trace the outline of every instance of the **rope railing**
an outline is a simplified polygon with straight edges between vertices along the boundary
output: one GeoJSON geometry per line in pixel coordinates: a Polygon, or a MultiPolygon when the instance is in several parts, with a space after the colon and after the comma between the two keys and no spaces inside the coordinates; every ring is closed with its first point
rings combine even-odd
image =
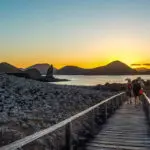
{"type": "Polygon", "coordinates": [[[24,146],[38,139],[55,131],[61,128],[61,127],[65,127],[66,139],[66,150],[71,150],[72,144],[72,137],[71,139],[72,125],[71,127],[72,122],[79,118],[96,109],[103,105],[104,105],[104,111],[105,119],[109,118],[108,117],[108,102],[111,102],[112,106],[114,106],[115,107],[111,109],[116,109],[121,105],[124,100],[125,91],[120,93],[115,95],[102,101],[95,105],[75,115],[70,117],[70,118],[64,120],[48,128],[42,130],[31,135],[25,137],[0,148],[0,150],[16,150],[23,147],[24,146]],[[116,99],[117,98],[119,99],[116,99]]]}

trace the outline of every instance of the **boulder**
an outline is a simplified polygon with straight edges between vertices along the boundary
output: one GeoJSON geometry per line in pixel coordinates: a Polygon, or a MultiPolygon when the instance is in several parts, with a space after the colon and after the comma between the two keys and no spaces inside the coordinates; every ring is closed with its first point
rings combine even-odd
{"type": "Polygon", "coordinates": [[[31,79],[38,80],[41,78],[41,73],[36,69],[26,69],[28,70],[24,71],[27,75],[28,74],[31,79]]]}

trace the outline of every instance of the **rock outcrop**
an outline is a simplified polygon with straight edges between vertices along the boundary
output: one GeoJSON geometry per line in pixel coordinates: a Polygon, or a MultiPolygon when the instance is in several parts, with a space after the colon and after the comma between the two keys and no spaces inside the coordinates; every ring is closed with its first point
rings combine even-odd
{"type": "Polygon", "coordinates": [[[47,71],[46,78],[48,79],[51,78],[49,79],[53,78],[53,69],[54,71],[53,66],[52,64],[48,69],[47,71]]]}
{"type": "Polygon", "coordinates": [[[0,63],[0,73],[21,73],[22,71],[14,66],[4,62],[2,63],[0,63]]]}
{"type": "MultiPolygon", "coordinates": [[[[50,66],[51,68],[51,65],[46,63],[41,63],[43,64],[36,64],[31,66],[25,69],[37,69],[39,71],[41,71],[39,72],[43,75],[46,75],[49,68],[50,66]]],[[[54,73],[58,70],[57,69],[53,67],[53,71],[54,73]]]]}
{"type": "Polygon", "coordinates": [[[38,80],[41,79],[41,75],[39,71],[36,69],[27,69],[29,70],[25,70],[24,73],[28,74],[30,79],[38,80]]]}

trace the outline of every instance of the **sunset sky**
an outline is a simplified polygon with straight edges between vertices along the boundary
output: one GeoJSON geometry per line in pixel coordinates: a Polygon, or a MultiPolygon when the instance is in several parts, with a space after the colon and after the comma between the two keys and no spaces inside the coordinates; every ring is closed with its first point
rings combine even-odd
{"type": "Polygon", "coordinates": [[[76,65],[82,67],[89,68],[104,65],[115,60],[119,60],[129,65],[134,64],[139,64],[150,63],[150,0],[0,0],[0,62],[7,62],[17,66],[18,67],[26,67],[36,63],[48,63],[52,64],[56,67],[59,68],[66,65],[76,65]]]}

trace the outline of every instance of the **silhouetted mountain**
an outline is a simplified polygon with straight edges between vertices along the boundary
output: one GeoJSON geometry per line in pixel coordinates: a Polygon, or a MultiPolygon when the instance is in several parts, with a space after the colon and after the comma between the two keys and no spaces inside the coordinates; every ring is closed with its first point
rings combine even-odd
{"type": "Polygon", "coordinates": [[[0,62],[0,73],[21,73],[22,71],[14,66],[7,63],[6,62],[2,62],[1,64],[0,62]]]}
{"type": "Polygon", "coordinates": [[[136,71],[137,69],[137,71],[142,73],[145,72],[150,71],[150,69],[149,69],[142,67],[140,68],[135,68],[136,71]]]}
{"type": "Polygon", "coordinates": [[[90,75],[121,75],[136,74],[137,72],[137,71],[131,68],[127,65],[119,61],[116,61],[112,62],[105,66],[99,67],[92,69],[87,73],[90,75]]]}
{"type": "Polygon", "coordinates": [[[57,74],[66,75],[121,75],[136,74],[137,72],[137,71],[131,68],[125,64],[119,61],[115,61],[113,62],[108,64],[108,65],[95,68],[91,69],[85,69],[74,66],[68,66],[64,67],[57,71],[57,74]]]}
{"type": "Polygon", "coordinates": [[[34,69],[28,69],[23,72],[29,75],[28,76],[32,79],[37,80],[41,78],[41,74],[40,73],[38,70],[33,68],[34,69]]]}
{"type": "Polygon", "coordinates": [[[63,75],[82,75],[87,73],[87,70],[79,67],[73,66],[66,66],[56,71],[56,74],[63,75]]]}
{"type": "Polygon", "coordinates": [[[147,70],[142,72],[139,72],[139,74],[146,75],[150,75],[150,69],[147,70]]]}
{"type": "MultiPolygon", "coordinates": [[[[46,75],[47,71],[50,66],[49,64],[44,63],[42,64],[36,64],[29,67],[26,69],[35,69],[39,70],[42,75],[46,75]]],[[[54,68],[54,74],[55,72],[55,71],[58,69],[54,68]]]]}

